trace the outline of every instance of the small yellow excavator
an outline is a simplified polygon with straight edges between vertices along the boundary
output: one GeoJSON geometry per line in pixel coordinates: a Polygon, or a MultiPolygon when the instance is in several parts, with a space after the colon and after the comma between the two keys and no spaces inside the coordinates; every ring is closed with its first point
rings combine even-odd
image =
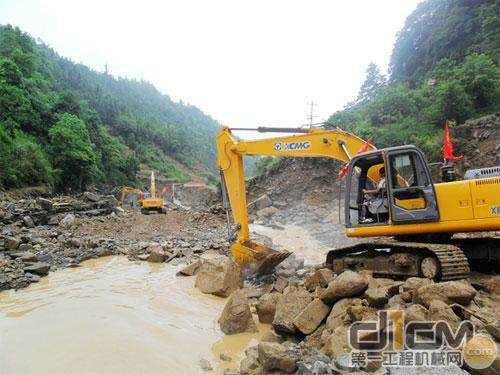
{"type": "Polygon", "coordinates": [[[249,230],[243,156],[268,155],[295,157],[328,157],[347,163],[345,191],[338,201],[344,203],[345,232],[348,237],[395,237],[387,240],[374,239],[351,246],[332,250],[327,254],[326,265],[338,273],[346,269],[373,271],[374,275],[403,278],[415,276],[444,281],[465,278],[470,274],[469,259],[499,268],[500,262],[500,239],[496,237],[467,240],[455,240],[450,237],[457,232],[483,232],[500,230],[500,167],[484,168],[467,172],[464,180],[456,182],[453,167],[445,164],[442,168],[443,183],[434,183],[424,154],[419,148],[409,145],[378,149],[361,138],[340,129],[327,130],[315,128],[301,129],[259,127],[255,130],[262,132],[301,133],[293,135],[249,141],[237,141],[228,127],[223,127],[216,138],[224,204],[228,219],[228,233],[233,257],[239,263],[250,267],[257,273],[269,272],[289,255],[288,251],[276,251],[251,240],[249,230]],[[375,199],[367,199],[367,192],[379,194],[375,199]]]}
{"type": "Polygon", "coordinates": [[[122,190],[121,196],[118,202],[118,204],[122,207],[124,202],[128,195],[138,195],[138,200],[141,205],[144,197],[144,194],[140,189],[128,187],[124,187],[122,190]]]}
{"type": "Polygon", "coordinates": [[[146,197],[142,200],[142,204],[141,213],[147,215],[153,212],[156,212],[165,214],[168,212],[164,206],[165,202],[162,198],[158,198],[157,195],[155,176],[152,170],[150,180],[151,189],[150,187],[150,193],[146,195],[146,197]]]}

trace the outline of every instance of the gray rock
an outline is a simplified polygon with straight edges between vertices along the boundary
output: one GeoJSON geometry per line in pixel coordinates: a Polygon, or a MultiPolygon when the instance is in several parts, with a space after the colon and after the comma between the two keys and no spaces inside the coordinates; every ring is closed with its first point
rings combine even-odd
{"type": "Polygon", "coordinates": [[[51,200],[40,197],[39,196],[36,200],[37,204],[43,208],[43,209],[48,210],[52,209],[53,205],[53,203],[51,200]]]}
{"type": "Polygon", "coordinates": [[[39,282],[41,278],[39,275],[33,274],[29,272],[25,272],[25,275],[30,282],[39,282]]]}
{"type": "Polygon", "coordinates": [[[25,243],[21,243],[18,248],[19,251],[22,252],[28,252],[33,250],[33,246],[31,244],[25,243]]]}
{"type": "Polygon", "coordinates": [[[7,250],[17,250],[20,244],[20,240],[16,238],[12,237],[5,237],[4,242],[4,248],[7,250]]]}
{"type": "Polygon", "coordinates": [[[50,217],[47,223],[49,225],[58,225],[60,220],[59,216],[57,215],[50,217]]]}
{"type": "Polygon", "coordinates": [[[39,275],[40,276],[44,276],[48,274],[50,269],[50,265],[46,263],[41,262],[37,262],[30,265],[28,265],[24,267],[24,271],[27,272],[39,275]]]}
{"type": "Polygon", "coordinates": [[[29,228],[34,228],[35,226],[35,224],[31,216],[27,215],[25,217],[24,215],[22,219],[24,224],[24,225],[29,228]]]}
{"type": "Polygon", "coordinates": [[[73,225],[75,221],[75,217],[73,214],[69,213],[60,221],[59,225],[64,228],[69,228],[73,225]]]}
{"type": "Polygon", "coordinates": [[[101,197],[98,195],[94,193],[90,192],[86,192],[83,194],[83,198],[88,201],[93,202],[97,202],[99,201],[101,197]]]}

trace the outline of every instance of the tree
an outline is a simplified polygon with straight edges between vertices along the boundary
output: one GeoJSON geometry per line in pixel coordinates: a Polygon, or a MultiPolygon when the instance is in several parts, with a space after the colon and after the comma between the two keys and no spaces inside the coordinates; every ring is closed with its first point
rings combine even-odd
{"type": "Polygon", "coordinates": [[[427,0],[420,3],[414,12],[409,15],[402,30],[397,35],[397,39],[391,57],[390,63],[391,81],[396,82],[410,81],[414,86],[421,80],[426,73],[432,70],[439,61],[445,58],[457,61],[463,61],[465,57],[473,53],[485,53],[490,55],[499,63],[498,59],[500,48],[498,41],[500,37],[500,29],[498,25],[498,0],[427,0]]]}
{"type": "Polygon", "coordinates": [[[387,80],[385,76],[381,73],[379,68],[376,64],[372,62],[369,65],[366,71],[366,77],[359,91],[355,104],[362,104],[376,97],[383,89],[387,85],[387,80]]]}
{"type": "Polygon", "coordinates": [[[92,180],[93,176],[96,172],[96,154],[91,143],[89,133],[82,120],[74,115],[65,113],[59,116],[59,121],[49,129],[50,152],[56,176],[55,186],[59,190],[73,189],[78,190],[84,189],[92,180]]]}

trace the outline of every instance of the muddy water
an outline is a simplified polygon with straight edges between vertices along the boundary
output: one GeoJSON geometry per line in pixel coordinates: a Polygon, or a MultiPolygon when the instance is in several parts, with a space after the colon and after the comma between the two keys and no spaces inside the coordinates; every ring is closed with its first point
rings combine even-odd
{"type": "Polygon", "coordinates": [[[170,374],[177,373],[192,374],[203,373],[199,365],[200,358],[209,360],[217,373],[228,367],[235,367],[246,347],[265,332],[266,328],[261,326],[260,333],[255,335],[246,334],[224,337],[218,327],[217,321],[226,299],[202,294],[194,288],[194,278],[183,278],[174,276],[178,268],[169,265],[131,262],[122,257],[109,257],[85,262],[80,268],[60,270],[23,290],[0,292],[0,375],[42,374],[170,374]],[[221,352],[233,358],[233,362],[222,362],[219,358],[221,352]]]}
{"type": "Polygon", "coordinates": [[[313,237],[308,230],[300,226],[291,224],[282,226],[281,229],[255,224],[251,224],[250,228],[252,232],[271,238],[276,249],[285,249],[293,252],[297,257],[305,260],[305,264],[315,265],[325,262],[327,252],[331,249],[320,242],[313,237]]]}

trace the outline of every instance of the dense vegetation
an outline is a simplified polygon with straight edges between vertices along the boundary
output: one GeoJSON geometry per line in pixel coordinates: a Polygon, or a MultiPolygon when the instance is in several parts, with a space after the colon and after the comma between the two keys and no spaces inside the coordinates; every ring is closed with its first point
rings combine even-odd
{"type": "Polygon", "coordinates": [[[417,8],[407,19],[404,27],[398,34],[390,64],[390,77],[385,77],[374,63],[367,68],[366,78],[355,101],[347,105],[345,109],[332,115],[327,123],[353,132],[380,147],[412,143],[421,146],[431,160],[439,160],[442,141],[441,131],[445,120],[460,123],[468,119],[500,110],[500,71],[498,64],[500,46],[498,2],[491,0],[472,1],[466,0],[429,0],[419,4],[417,8]]]}
{"type": "Polygon", "coordinates": [[[171,157],[191,168],[199,165],[209,170],[214,168],[216,155],[213,143],[220,124],[193,106],[174,102],[167,96],[160,93],[148,82],[125,79],[116,79],[107,73],[99,73],[62,57],[42,43],[37,43],[28,35],[17,28],[9,26],[0,26],[0,187],[8,188],[47,182],[59,190],[68,189],[80,190],[91,183],[129,184],[134,182],[140,164],[156,169],[175,181],[184,181],[189,178],[171,162],[171,157]]]}

